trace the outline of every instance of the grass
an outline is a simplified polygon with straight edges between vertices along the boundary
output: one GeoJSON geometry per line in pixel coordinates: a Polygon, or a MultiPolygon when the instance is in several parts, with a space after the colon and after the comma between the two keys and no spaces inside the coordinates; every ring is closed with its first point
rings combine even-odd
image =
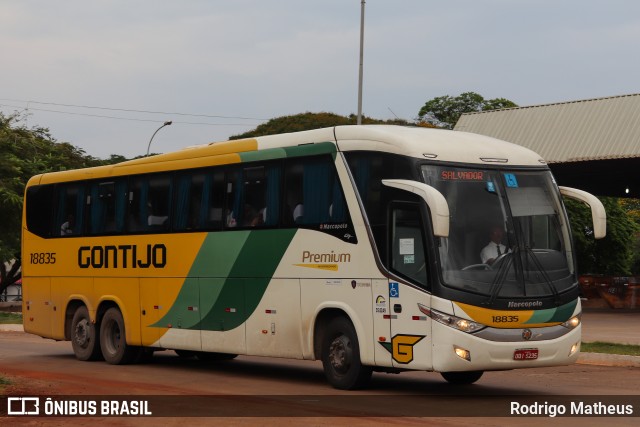
{"type": "Polygon", "coordinates": [[[0,392],[4,391],[6,387],[12,384],[10,380],[0,375],[0,392]]]}
{"type": "Polygon", "coordinates": [[[584,342],[581,345],[581,352],[595,353],[614,354],[623,355],[640,356],[640,345],[617,344],[613,343],[601,342],[591,342],[590,343],[584,342]]]}
{"type": "Polygon", "coordinates": [[[0,324],[22,324],[23,322],[23,318],[21,313],[5,312],[0,312],[0,324]]]}

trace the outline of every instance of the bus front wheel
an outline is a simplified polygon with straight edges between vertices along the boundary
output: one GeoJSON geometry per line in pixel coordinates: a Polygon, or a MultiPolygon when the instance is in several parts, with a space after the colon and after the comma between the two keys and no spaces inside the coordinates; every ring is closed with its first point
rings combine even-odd
{"type": "Polygon", "coordinates": [[[482,375],[483,375],[483,371],[464,371],[462,372],[441,372],[442,377],[448,382],[452,384],[456,384],[461,385],[470,384],[474,383],[479,380],[482,375]]]}
{"type": "Polygon", "coordinates": [[[372,369],[361,364],[359,345],[355,329],[350,321],[344,317],[336,317],[330,321],[325,333],[322,345],[322,359],[324,372],[328,382],[335,388],[348,390],[360,388],[366,385],[371,377],[372,369]]]}
{"type": "Polygon", "coordinates": [[[102,319],[100,329],[100,344],[103,356],[106,362],[116,365],[131,363],[138,354],[138,348],[130,345],[126,344],[125,325],[121,312],[118,308],[112,307],[107,310],[102,319]]]}
{"type": "Polygon", "coordinates": [[[79,306],[75,312],[72,321],[72,331],[71,338],[73,351],[77,359],[83,361],[95,360],[99,359],[101,355],[98,337],[98,332],[96,329],[96,325],[91,322],[87,308],[84,306],[79,306]]]}

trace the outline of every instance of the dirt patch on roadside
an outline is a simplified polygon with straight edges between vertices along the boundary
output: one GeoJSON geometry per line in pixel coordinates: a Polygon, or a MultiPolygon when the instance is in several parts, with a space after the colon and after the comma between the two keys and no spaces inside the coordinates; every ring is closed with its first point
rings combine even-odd
{"type": "Polygon", "coordinates": [[[65,394],[64,390],[61,391],[59,385],[56,383],[36,378],[29,378],[7,374],[3,372],[0,375],[10,383],[0,387],[0,395],[9,396],[21,396],[44,395],[58,395],[65,394]]]}

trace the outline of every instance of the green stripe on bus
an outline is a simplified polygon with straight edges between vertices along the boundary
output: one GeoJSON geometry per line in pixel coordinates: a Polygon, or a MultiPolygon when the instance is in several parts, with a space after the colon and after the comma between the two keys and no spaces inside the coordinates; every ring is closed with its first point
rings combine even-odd
{"type": "Polygon", "coordinates": [[[280,148],[275,148],[238,153],[242,162],[249,162],[270,160],[288,157],[294,157],[309,156],[325,154],[330,154],[335,155],[337,150],[335,144],[331,142],[320,142],[322,143],[307,144],[296,146],[280,148]]]}
{"type": "Polygon", "coordinates": [[[205,240],[176,300],[165,316],[153,326],[164,327],[168,324],[177,325],[184,329],[223,331],[231,330],[243,324],[255,310],[284,254],[295,234],[296,228],[285,230],[251,230],[216,233],[210,233],[205,240]],[[198,312],[187,311],[186,307],[199,306],[198,312]]]}
{"type": "Polygon", "coordinates": [[[308,144],[291,147],[286,147],[284,148],[287,153],[287,157],[311,156],[315,155],[326,154],[331,154],[335,155],[337,151],[335,143],[329,142],[319,142],[321,143],[308,144]]]}
{"type": "Polygon", "coordinates": [[[526,323],[531,324],[544,323],[561,322],[565,322],[572,316],[574,311],[577,304],[577,299],[562,306],[556,308],[540,310],[535,310],[532,316],[526,323]]]}

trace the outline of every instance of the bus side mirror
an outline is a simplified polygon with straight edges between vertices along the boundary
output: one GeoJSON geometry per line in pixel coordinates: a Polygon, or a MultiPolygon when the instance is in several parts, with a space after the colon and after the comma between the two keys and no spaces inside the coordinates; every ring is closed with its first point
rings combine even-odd
{"type": "Polygon", "coordinates": [[[424,183],[409,180],[387,179],[382,180],[383,185],[414,193],[422,198],[430,209],[434,235],[440,237],[448,237],[449,233],[449,210],[447,202],[443,195],[436,189],[424,183]]]}
{"type": "Polygon", "coordinates": [[[600,239],[606,237],[606,212],[602,203],[596,197],[589,193],[584,191],[568,187],[564,187],[560,186],[559,189],[561,194],[566,197],[586,203],[591,208],[594,234],[594,239],[600,239]]]}

